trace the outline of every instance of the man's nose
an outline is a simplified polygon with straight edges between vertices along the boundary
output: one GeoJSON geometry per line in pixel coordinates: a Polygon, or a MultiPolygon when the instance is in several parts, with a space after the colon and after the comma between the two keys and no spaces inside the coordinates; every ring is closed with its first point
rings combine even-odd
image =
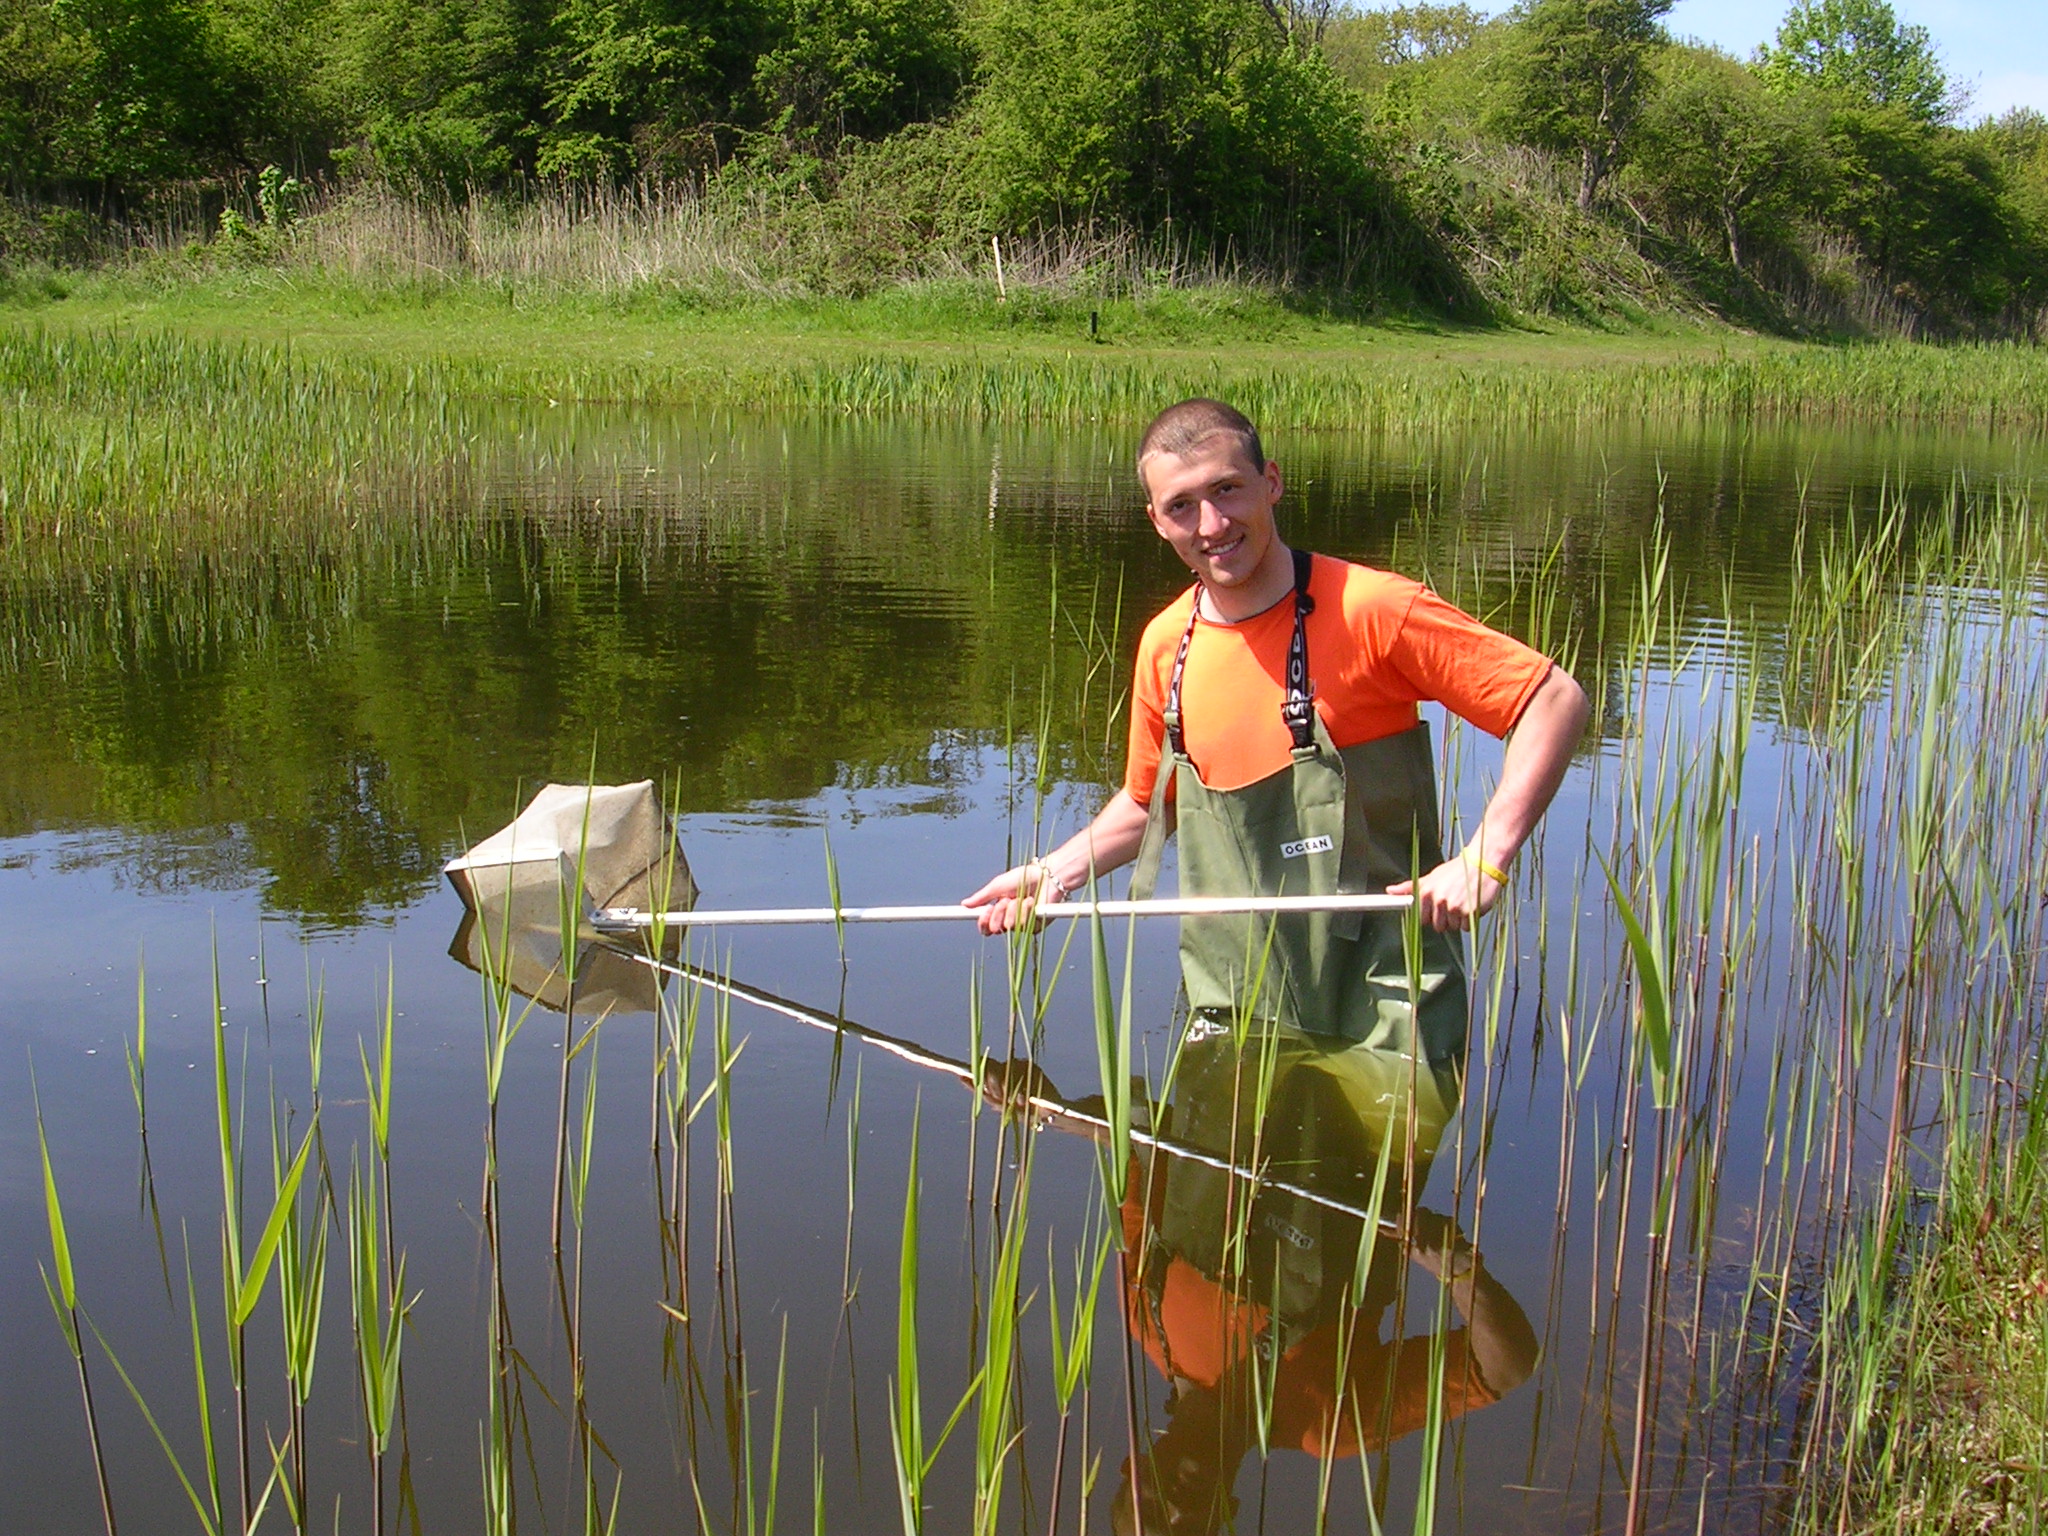
{"type": "Polygon", "coordinates": [[[1227,525],[1227,517],[1217,503],[1206,497],[1201,500],[1198,522],[1198,532],[1206,536],[1222,532],[1227,525]]]}

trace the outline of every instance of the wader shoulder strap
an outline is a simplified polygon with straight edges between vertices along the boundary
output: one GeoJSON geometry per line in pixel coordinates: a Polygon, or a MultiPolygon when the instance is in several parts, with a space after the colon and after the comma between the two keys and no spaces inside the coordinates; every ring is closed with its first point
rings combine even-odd
{"type": "Polygon", "coordinates": [[[1180,640],[1170,675],[1166,699],[1162,714],[1166,748],[1157,771],[1145,829],[1128,892],[1131,900],[1149,899],[1153,893],[1163,857],[1165,839],[1172,829],[1166,807],[1166,790],[1176,770],[1174,765],[1186,756],[1181,713],[1181,696],[1186,663],[1199,615],[1201,588],[1198,582],[1194,590],[1189,621],[1180,640]]]}
{"type": "MultiPolygon", "coordinates": [[[[1292,553],[1294,572],[1294,619],[1287,664],[1287,694],[1281,709],[1296,751],[1310,750],[1314,745],[1313,691],[1308,674],[1306,619],[1315,610],[1315,601],[1309,591],[1313,559],[1310,551],[1296,548],[1292,553]]],[[[1198,583],[1188,623],[1182,635],[1170,675],[1163,717],[1167,742],[1175,757],[1186,756],[1181,707],[1183,680],[1191,643],[1199,618],[1201,589],[1198,583]]]]}
{"type": "Polygon", "coordinates": [[[1294,749],[1300,752],[1314,747],[1313,691],[1308,678],[1306,619],[1314,610],[1314,600],[1308,590],[1313,557],[1309,551],[1298,548],[1292,551],[1294,567],[1294,621],[1287,666],[1287,696],[1282,708],[1283,717],[1291,733],[1294,749]]]}
{"type": "Polygon", "coordinates": [[[1163,859],[1165,840],[1173,829],[1172,817],[1166,806],[1166,794],[1174,769],[1170,760],[1162,763],[1155,781],[1152,798],[1147,810],[1147,820],[1127,893],[1130,900],[1147,900],[1153,896],[1163,859]]]}
{"type": "Polygon", "coordinates": [[[1169,685],[1163,715],[1166,739],[1174,757],[1185,756],[1185,743],[1181,714],[1181,697],[1185,668],[1192,640],[1199,618],[1199,608],[1202,590],[1198,582],[1191,603],[1190,618],[1181,638],[1170,674],[1169,685]]]}

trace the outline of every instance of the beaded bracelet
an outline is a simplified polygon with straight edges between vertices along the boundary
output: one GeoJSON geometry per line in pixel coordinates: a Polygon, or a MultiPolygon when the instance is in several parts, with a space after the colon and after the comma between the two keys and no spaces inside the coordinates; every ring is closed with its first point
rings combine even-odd
{"type": "Polygon", "coordinates": [[[1020,894],[1029,894],[1035,899],[1061,899],[1071,894],[1067,887],[1057,878],[1048,860],[1032,859],[1024,865],[1020,894]]]}

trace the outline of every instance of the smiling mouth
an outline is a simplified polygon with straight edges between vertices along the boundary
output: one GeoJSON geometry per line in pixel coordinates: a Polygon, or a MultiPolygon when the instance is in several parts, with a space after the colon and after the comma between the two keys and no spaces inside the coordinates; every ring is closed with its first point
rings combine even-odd
{"type": "Polygon", "coordinates": [[[1201,552],[1204,557],[1211,560],[1226,557],[1236,551],[1244,543],[1244,536],[1241,534],[1226,542],[1205,547],[1201,552]]]}

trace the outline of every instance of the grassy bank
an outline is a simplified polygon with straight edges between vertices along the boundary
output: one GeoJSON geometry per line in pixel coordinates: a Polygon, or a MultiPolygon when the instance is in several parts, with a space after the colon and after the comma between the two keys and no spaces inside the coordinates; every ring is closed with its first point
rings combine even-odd
{"type": "Polygon", "coordinates": [[[2048,1215],[2048,1109],[2039,1096],[2039,1073],[2013,1134],[1997,1145],[1957,1145],[1924,1213],[1893,1231],[1873,1231],[1845,1253],[1833,1285],[1827,1410],[1845,1426],[1832,1475],[1810,1496],[1801,1526],[1808,1529],[1934,1533],[2037,1533],[2048,1501],[2048,1258],[2042,1238],[2048,1215]]]}
{"type": "Polygon", "coordinates": [[[1614,331],[1565,326],[1469,327],[1426,318],[1348,319],[1249,285],[1162,285],[1112,298],[1020,284],[1000,298],[991,282],[967,279],[884,290],[864,299],[737,294],[720,300],[657,288],[576,291],[519,282],[340,279],[314,271],[193,269],[162,262],[119,273],[16,278],[0,298],[0,325],[57,337],[102,331],[263,350],[287,342],[304,365],[378,376],[403,369],[421,389],[480,398],[732,405],[784,410],[847,410],[1006,420],[1142,420],[1163,400],[1198,391],[1226,393],[1273,426],[1374,429],[1409,425],[1531,422],[1593,416],[1744,414],[1763,418],[1900,419],[2033,427],[2048,421],[2048,357],[2026,345],[1790,344],[1723,327],[1664,321],[1614,331]]]}

